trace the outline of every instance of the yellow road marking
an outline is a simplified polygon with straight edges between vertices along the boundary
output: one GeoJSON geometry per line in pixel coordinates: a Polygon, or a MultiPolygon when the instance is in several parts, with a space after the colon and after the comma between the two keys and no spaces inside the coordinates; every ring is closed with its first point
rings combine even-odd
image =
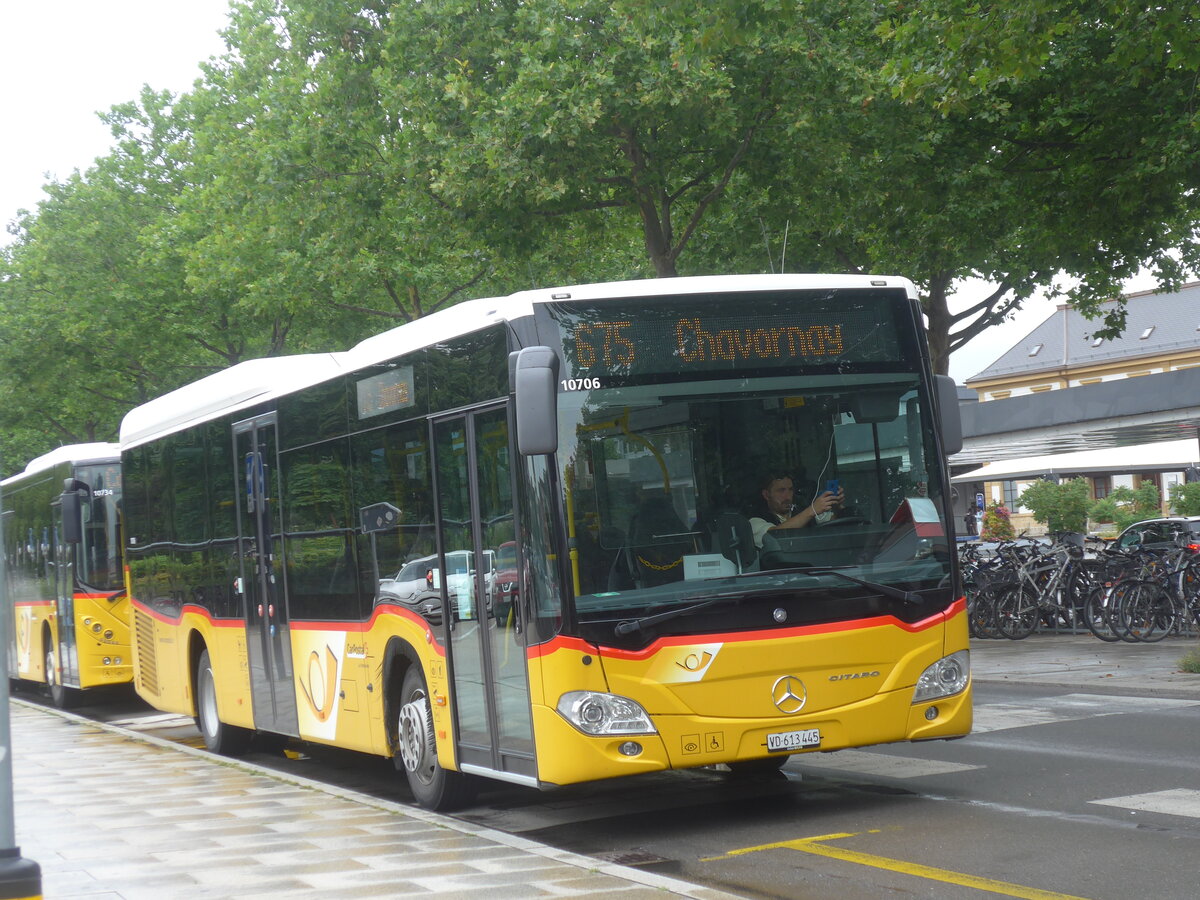
{"type": "MultiPolygon", "coordinates": [[[[771,849],[789,849],[932,880],[953,884],[1026,900],[1086,900],[1079,897],[1052,891],[1047,891],[925,865],[830,846],[825,842],[857,836],[855,833],[835,833],[732,850],[720,856],[705,858],[700,861],[714,861],[771,849]]],[[[871,830],[867,834],[877,834],[879,830],[871,830]]]]}

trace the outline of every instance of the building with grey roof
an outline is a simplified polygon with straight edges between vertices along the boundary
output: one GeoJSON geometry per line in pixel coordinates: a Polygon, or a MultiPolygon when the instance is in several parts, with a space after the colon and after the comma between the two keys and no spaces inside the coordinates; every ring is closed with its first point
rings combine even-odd
{"type": "Polygon", "coordinates": [[[1190,283],[1173,292],[1142,291],[1127,296],[1125,333],[1115,339],[1098,339],[1093,334],[1102,320],[1085,318],[1076,310],[1064,304],[989,366],[964,382],[978,393],[980,400],[991,400],[1173,370],[1200,365],[1200,283],[1190,283]]]}

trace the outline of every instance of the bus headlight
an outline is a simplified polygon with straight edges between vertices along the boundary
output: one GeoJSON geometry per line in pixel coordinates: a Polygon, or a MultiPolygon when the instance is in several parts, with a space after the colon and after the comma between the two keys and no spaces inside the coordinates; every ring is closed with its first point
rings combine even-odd
{"type": "Polygon", "coordinates": [[[556,707],[559,714],[579,730],[590,735],[639,734],[657,733],[646,712],[636,701],[617,695],[587,691],[576,691],[563,694],[556,707]]]}
{"type": "Polygon", "coordinates": [[[966,688],[970,675],[969,652],[965,650],[954,653],[939,660],[924,671],[918,680],[913,699],[914,703],[923,702],[953,695],[961,692],[966,688]]]}

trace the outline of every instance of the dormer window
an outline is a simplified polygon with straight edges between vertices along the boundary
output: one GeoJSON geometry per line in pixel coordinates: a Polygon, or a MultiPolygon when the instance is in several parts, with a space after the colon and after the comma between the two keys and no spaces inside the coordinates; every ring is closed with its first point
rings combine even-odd
{"type": "Polygon", "coordinates": [[[1042,349],[1044,345],[1040,343],[1032,346],[1028,353],[1028,357],[1033,357],[1037,355],[1042,349]]]}
{"type": "Polygon", "coordinates": [[[1140,336],[1139,340],[1146,340],[1151,336],[1154,331],[1156,326],[1150,326],[1144,330],[1140,336]]]}

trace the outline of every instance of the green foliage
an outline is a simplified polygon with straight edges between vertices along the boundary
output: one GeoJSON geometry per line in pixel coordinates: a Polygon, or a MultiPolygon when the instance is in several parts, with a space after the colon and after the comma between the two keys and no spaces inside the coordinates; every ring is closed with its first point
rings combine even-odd
{"type": "MultiPolygon", "coordinates": [[[[1200,51],[1177,36],[1195,32],[1195,11],[1187,3],[1151,8],[1126,2],[1024,0],[982,6],[942,0],[919,4],[774,0],[644,3],[622,0],[389,3],[378,0],[244,0],[231,6],[227,54],[207,64],[193,91],[177,97],[149,89],[105,114],[116,145],[91,168],[50,186],[37,211],[23,215],[0,263],[0,444],[8,465],[67,441],[111,438],[127,408],[211,371],[256,356],[334,349],[465,299],[534,286],[667,275],[754,271],[897,272],[918,284],[936,370],[946,372],[950,352],[1007,316],[1062,271],[1080,277],[1071,299],[1092,312],[1142,266],[1175,285],[1200,261],[1196,205],[1200,135],[1193,103],[1200,51]],[[999,289],[970,310],[950,314],[950,285],[972,275],[995,281],[999,289]]],[[[1124,315],[1119,304],[1096,333],[1111,333],[1124,315]]]]}
{"type": "Polygon", "coordinates": [[[1122,486],[1114,489],[1107,497],[1095,502],[1089,511],[1089,517],[1095,522],[1113,522],[1118,532],[1136,522],[1160,516],[1161,512],[1159,491],[1151,481],[1145,481],[1135,490],[1122,486]]]}
{"type": "Polygon", "coordinates": [[[1012,540],[1015,536],[1015,532],[1010,519],[1010,511],[1002,505],[994,504],[985,509],[982,527],[980,533],[980,539],[986,541],[1012,540]]]}
{"type": "Polygon", "coordinates": [[[1192,648],[1179,660],[1180,671],[1195,674],[1200,674],[1200,649],[1192,648]]]}
{"type": "Polygon", "coordinates": [[[1185,483],[1172,485],[1169,491],[1169,506],[1175,514],[1185,516],[1195,516],[1200,515],[1200,482],[1189,482],[1185,483]]]}
{"type": "Polygon", "coordinates": [[[1200,259],[1195,206],[1190,200],[1200,180],[1194,161],[1200,148],[1194,93],[1200,70],[1200,46],[1179,36],[1194,34],[1200,25],[1195,3],[1150,5],[1130,0],[1023,0],[979,5],[946,0],[896,7],[878,30],[892,47],[882,72],[893,95],[935,110],[950,119],[968,114],[986,130],[986,142],[1017,203],[1025,203],[1030,214],[1025,230],[1029,243],[1038,245],[1026,258],[1038,269],[1047,261],[1081,280],[1067,296],[1087,314],[1102,315],[1094,334],[1115,337],[1124,325],[1124,304],[1102,310],[1099,304],[1118,295],[1120,281],[1144,267],[1156,271],[1163,283],[1177,286],[1200,259]],[[1057,227],[1065,209],[1071,211],[1072,229],[1057,227]]]}
{"type": "Polygon", "coordinates": [[[1084,479],[1073,479],[1062,483],[1040,480],[1031,484],[1022,493],[1018,502],[1033,513],[1035,520],[1047,526],[1048,532],[1086,532],[1089,508],[1092,504],[1088,482],[1084,479]]]}

